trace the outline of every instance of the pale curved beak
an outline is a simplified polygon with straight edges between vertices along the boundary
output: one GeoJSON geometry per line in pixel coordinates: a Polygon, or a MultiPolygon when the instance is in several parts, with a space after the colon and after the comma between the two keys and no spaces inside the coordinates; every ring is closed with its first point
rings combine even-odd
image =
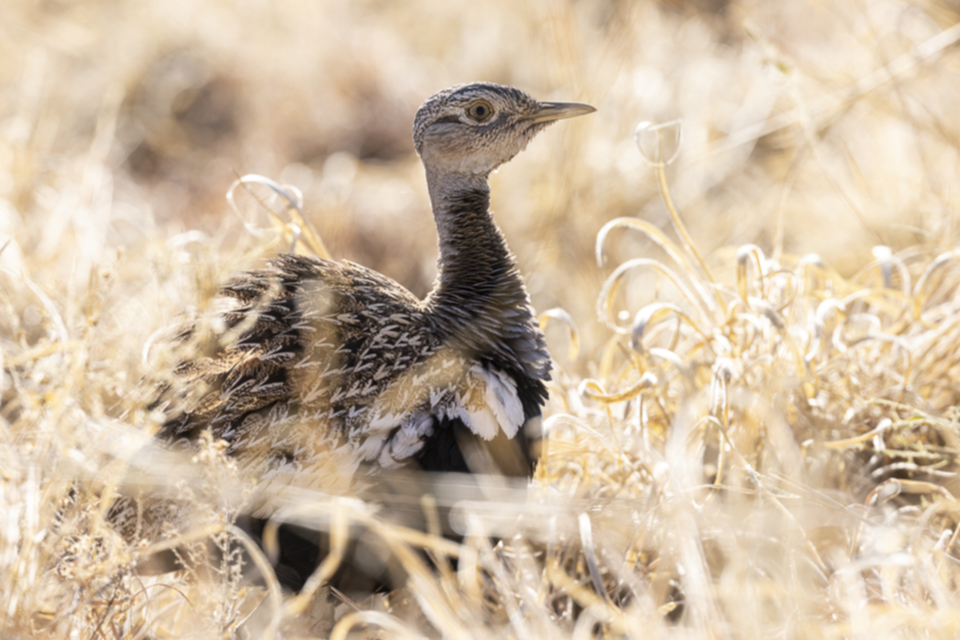
{"type": "Polygon", "coordinates": [[[575,102],[540,102],[538,112],[527,118],[534,123],[547,122],[579,116],[594,112],[597,109],[588,104],[575,102]]]}

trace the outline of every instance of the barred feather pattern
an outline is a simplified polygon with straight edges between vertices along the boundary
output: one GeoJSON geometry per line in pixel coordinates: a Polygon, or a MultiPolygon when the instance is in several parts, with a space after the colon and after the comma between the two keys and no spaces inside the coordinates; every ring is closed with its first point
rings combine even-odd
{"type": "MultiPolygon", "coordinates": [[[[257,538],[267,518],[317,499],[300,488],[375,498],[404,526],[425,527],[417,496],[430,490],[421,474],[377,472],[406,466],[432,471],[465,471],[530,477],[551,362],[516,261],[490,211],[489,173],[521,152],[536,134],[555,121],[592,112],[590,105],[537,101],[517,89],[480,81],[442,90],[424,101],[414,120],[414,146],[423,163],[439,240],[438,278],[431,293],[422,301],[387,277],[353,263],[284,254],[271,259],[265,268],[241,275],[224,285],[220,297],[228,308],[182,328],[173,348],[184,359],[158,385],[154,407],[166,415],[159,437],[210,465],[181,465],[160,475],[161,497],[148,501],[125,497],[116,502],[110,517],[131,538],[166,536],[174,528],[195,530],[210,519],[235,518],[257,538]],[[183,491],[195,491],[200,500],[182,500],[183,491]],[[181,479],[174,488],[164,486],[170,477],[181,479]]],[[[278,578],[297,590],[314,571],[321,548],[291,520],[278,562],[278,578]]],[[[343,573],[355,578],[367,570],[347,562],[343,573]]],[[[159,570],[178,565],[156,557],[159,570]]],[[[151,457],[185,458],[165,450],[151,457]]]]}
{"type": "Polygon", "coordinates": [[[354,263],[280,254],[263,269],[244,274],[226,285],[221,294],[234,305],[215,322],[193,324],[179,338],[197,349],[176,368],[176,381],[161,390],[159,402],[169,416],[160,433],[166,439],[189,442],[206,430],[227,443],[227,452],[261,478],[286,471],[315,470],[335,451],[351,474],[360,465],[385,469],[416,463],[426,470],[473,471],[464,449],[483,450],[481,455],[511,459],[480,464],[514,476],[531,473],[533,431],[547,395],[544,381],[550,378],[551,361],[515,260],[489,210],[489,173],[524,149],[532,138],[552,122],[594,110],[586,104],[538,102],[515,88],[483,82],[450,87],[426,99],[414,122],[414,145],[423,162],[439,238],[439,275],[431,294],[422,301],[390,279],[354,263]]]}
{"type": "MultiPolygon", "coordinates": [[[[236,305],[222,315],[224,334],[237,333],[236,339],[207,356],[186,360],[177,367],[178,385],[192,393],[170,402],[171,417],[161,431],[167,439],[193,440],[204,428],[228,443],[227,453],[236,456],[242,466],[263,480],[283,471],[290,475],[324,465],[324,457],[333,454],[354,470],[360,464],[392,469],[416,459],[429,439],[458,420],[483,441],[502,435],[513,439],[526,421],[537,416],[546,393],[542,380],[549,376],[549,357],[513,261],[498,266],[498,281],[451,308],[435,295],[422,302],[394,281],[359,265],[286,254],[272,259],[266,268],[243,275],[223,287],[222,294],[236,305]]],[[[190,329],[179,336],[184,342],[193,336],[190,329]]]]}

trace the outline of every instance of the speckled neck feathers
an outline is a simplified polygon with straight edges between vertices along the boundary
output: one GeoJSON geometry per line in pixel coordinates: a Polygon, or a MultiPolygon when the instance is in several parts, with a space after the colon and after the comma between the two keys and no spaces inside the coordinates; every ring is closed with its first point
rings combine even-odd
{"type": "Polygon", "coordinates": [[[426,309],[446,338],[476,358],[490,357],[497,365],[527,376],[542,389],[541,380],[549,379],[550,359],[521,276],[503,235],[489,210],[489,189],[485,176],[445,174],[427,166],[427,176],[439,238],[439,273],[435,287],[425,302],[426,309]]]}

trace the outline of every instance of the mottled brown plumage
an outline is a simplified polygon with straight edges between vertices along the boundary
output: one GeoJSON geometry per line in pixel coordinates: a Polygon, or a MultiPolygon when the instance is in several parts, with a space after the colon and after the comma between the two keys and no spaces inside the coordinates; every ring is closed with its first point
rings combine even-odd
{"type": "MultiPolygon", "coordinates": [[[[439,274],[432,292],[422,301],[391,279],[354,263],[283,254],[271,259],[266,268],[239,275],[222,289],[222,298],[233,305],[214,322],[191,325],[180,332],[179,341],[196,349],[197,355],[182,362],[157,401],[169,416],[159,436],[189,446],[203,432],[225,442],[240,474],[258,486],[245,508],[250,532],[259,537],[263,523],[283,503],[270,487],[308,486],[328,492],[362,466],[368,472],[411,467],[429,471],[482,472],[527,477],[532,469],[551,361],[516,263],[489,211],[488,173],[520,152],[534,135],[555,120],[594,111],[587,104],[538,102],[516,89],[486,82],[447,88],[428,99],[416,113],[413,142],[424,164],[439,238],[439,274]]],[[[285,584],[298,589],[322,555],[309,532],[287,527],[277,574],[285,584]]],[[[396,493],[398,484],[389,482],[378,485],[396,493]]]]}
{"type": "MultiPolygon", "coordinates": [[[[236,305],[222,316],[226,332],[237,336],[204,356],[181,363],[176,372],[188,395],[168,395],[170,417],[161,434],[168,439],[192,438],[205,428],[229,444],[229,450],[260,477],[282,468],[301,473],[332,452],[355,465],[388,468],[415,463],[428,470],[471,471],[471,459],[512,475],[529,474],[531,433],[522,428],[539,417],[551,363],[514,259],[489,211],[488,173],[523,149],[533,136],[554,120],[590,112],[592,107],[575,103],[540,103],[514,88],[477,82],[440,91],[422,105],[415,120],[414,143],[424,163],[440,239],[440,273],[432,293],[422,302],[394,281],[356,264],[283,254],[269,261],[267,268],[243,274],[225,286],[221,294],[236,305]],[[483,454],[497,440],[512,440],[519,445],[514,451],[500,446],[492,456],[483,454]],[[478,454],[463,451],[476,443],[478,454]]],[[[192,329],[186,329],[180,339],[192,338],[192,329]]]]}

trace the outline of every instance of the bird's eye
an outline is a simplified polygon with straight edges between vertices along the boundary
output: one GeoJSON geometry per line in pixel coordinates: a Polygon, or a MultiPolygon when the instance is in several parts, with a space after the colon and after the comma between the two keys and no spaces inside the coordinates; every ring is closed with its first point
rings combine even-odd
{"type": "Polygon", "coordinates": [[[477,122],[483,122],[489,119],[493,113],[493,109],[489,102],[482,100],[478,100],[469,105],[466,110],[466,113],[469,118],[477,122]]]}

